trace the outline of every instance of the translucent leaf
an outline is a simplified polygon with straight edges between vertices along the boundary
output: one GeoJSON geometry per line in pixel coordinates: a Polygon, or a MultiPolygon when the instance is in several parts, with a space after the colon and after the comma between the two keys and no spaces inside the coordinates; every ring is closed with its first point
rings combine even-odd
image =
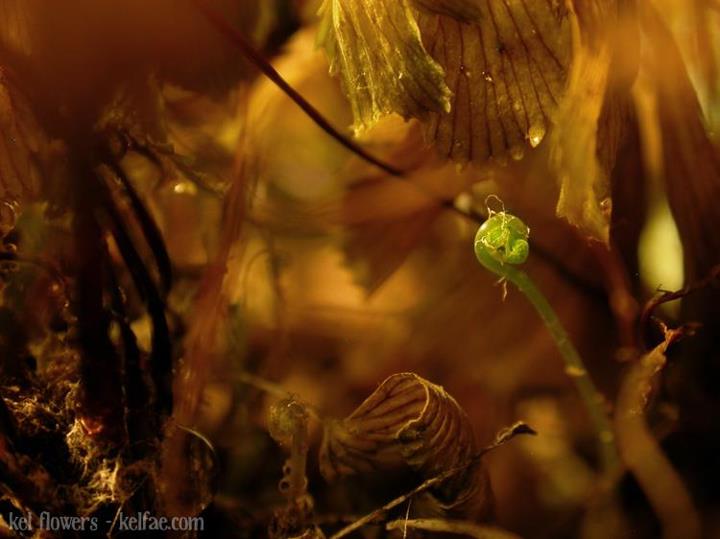
{"type": "Polygon", "coordinates": [[[482,16],[482,12],[480,8],[481,0],[414,0],[414,4],[420,8],[430,12],[443,15],[447,15],[466,22],[479,20],[482,16]]]}
{"type": "Polygon", "coordinates": [[[534,2],[511,0],[477,3],[480,14],[476,22],[469,23],[441,14],[472,2],[433,2],[431,10],[427,8],[429,2],[415,0],[421,9],[418,21],[426,48],[445,70],[447,83],[453,94],[451,111],[432,114],[426,127],[426,137],[436,145],[441,154],[459,163],[482,163],[491,157],[502,158],[509,156],[519,160],[528,146],[535,147],[540,143],[549,127],[549,121],[563,92],[570,51],[570,30],[567,13],[548,2],[534,2]]]}
{"type": "Polygon", "coordinates": [[[397,113],[406,118],[412,117],[425,118],[430,111],[449,111],[450,92],[446,84],[442,68],[432,59],[423,46],[418,26],[407,0],[325,0],[321,8],[323,20],[318,42],[325,48],[331,63],[331,71],[340,75],[344,89],[351,102],[356,133],[367,129],[385,115],[397,113]]]}
{"type": "Polygon", "coordinates": [[[601,167],[597,157],[598,145],[598,123],[602,111],[609,72],[611,56],[609,47],[604,46],[595,52],[586,46],[581,46],[575,56],[567,94],[557,114],[557,128],[552,132],[551,163],[556,171],[560,185],[560,195],[557,206],[557,215],[566,219],[590,236],[607,243],[609,239],[609,212],[604,210],[602,205],[609,191],[609,179],[607,171],[601,167]]]}
{"type": "Polygon", "coordinates": [[[577,16],[572,18],[574,55],[566,93],[557,113],[552,134],[550,164],[560,184],[560,194],[556,210],[557,215],[566,219],[590,237],[607,243],[609,239],[609,223],[611,215],[610,176],[615,165],[616,154],[625,136],[629,101],[629,89],[637,72],[637,53],[639,44],[636,21],[625,12],[621,12],[614,1],[604,2],[578,2],[577,16]]]}

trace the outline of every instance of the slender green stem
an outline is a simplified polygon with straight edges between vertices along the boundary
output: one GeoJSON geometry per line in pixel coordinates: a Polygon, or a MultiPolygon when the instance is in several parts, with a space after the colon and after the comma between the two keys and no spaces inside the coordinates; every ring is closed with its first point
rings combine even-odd
{"type": "Polygon", "coordinates": [[[600,457],[604,471],[609,474],[618,469],[619,461],[611,422],[604,408],[604,400],[589,375],[580,356],[551,305],[526,273],[511,264],[522,263],[527,258],[529,229],[518,219],[502,212],[492,217],[479,229],[475,242],[475,254],[481,264],[490,271],[511,283],[528,298],[540,316],[551,335],[565,363],[565,370],[574,382],[597,432],[600,457]]]}

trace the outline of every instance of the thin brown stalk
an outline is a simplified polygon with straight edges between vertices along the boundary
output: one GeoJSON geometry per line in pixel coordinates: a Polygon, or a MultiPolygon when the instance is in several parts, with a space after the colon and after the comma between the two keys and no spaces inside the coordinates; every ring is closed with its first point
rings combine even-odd
{"type": "Polygon", "coordinates": [[[682,331],[666,331],[666,339],[632,366],[621,387],[618,398],[615,425],[618,446],[622,460],[634,475],[645,493],[663,528],[663,537],[667,539],[693,539],[701,537],[700,519],[696,510],[681,478],[661,449],[649,427],[645,415],[645,411],[653,385],[658,374],[666,363],[665,353],[669,345],[681,335],[682,331]]]}

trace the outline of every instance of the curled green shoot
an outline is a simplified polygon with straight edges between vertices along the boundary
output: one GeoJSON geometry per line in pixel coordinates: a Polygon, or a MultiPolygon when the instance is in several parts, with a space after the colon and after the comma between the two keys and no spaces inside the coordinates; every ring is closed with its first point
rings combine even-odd
{"type": "Polygon", "coordinates": [[[505,281],[512,283],[532,303],[551,335],[565,363],[565,370],[574,382],[597,432],[599,452],[604,472],[609,474],[616,470],[619,463],[611,422],[604,408],[604,401],[587,372],[580,356],[550,304],[528,275],[516,266],[525,262],[529,254],[529,229],[523,221],[503,211],[493,213],[480,227],[475,237],[474,248],[477,259],[484,267],[505,281]]]}

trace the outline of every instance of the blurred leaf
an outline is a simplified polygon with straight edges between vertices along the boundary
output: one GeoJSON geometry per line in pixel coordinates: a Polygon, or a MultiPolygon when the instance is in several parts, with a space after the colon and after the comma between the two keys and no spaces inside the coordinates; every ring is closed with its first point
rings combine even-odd
{"type": "Polygon", "coordinates": [[[37,123],[29,104],[13,85],[0,66],[0,238],[14,226],[20,204],[38,195],[40,188],[40,173],[38,160],[46,145],[45,136],[37,123]]]}
{"type": "Polygon", "coordinates": [[[674,29],[682,28],[682,32],[676,32],[675,36],[681,49],[686,53],[684,57],[691,72],[696,86],[711,129],[717,130],[718,110],[720,103],[720,42],[718,38],[720,34],[720,7],[716,0],[695,0],[687,3],[671,3],[665,2],[658,8],[664,19],[668,22],[672,21],[674,29]],[[685,29],[691,27],[690,32],[685,29]]]}
{"type": "Polygon", "coordinates": [[[570,33],[567,11],[548,2],[477,2],[478,15],[477,22],[465,23],[445,14],[471,2],[434,2],[428,11],[429,2],[421,2],[426,11],[419,15],[418,22],[426,48],[445,70],[447,83],[453,94],[451,111],[432,113],[426,127],[426,138],[435,144],[442,155],[461,163],[472,162],[481,164],[491,157],[500,158],[509,155],[516,159],[521,159],[527,145],[534,147],[540,143],[549,128],[549,122],[562,96],[570,52],[570,33]]]}
{"type": "Polygon", "coordinates": [[[402,264],[422,240],[441,210],[437,208],[430,208],[408,217],[392,221],[369,223],[351,230],[344,249],[349,265],[354,271],[355,280],[366,290],[369,295],[376,291],[402,264]]]}
{"type": "Polygon", "coordinates": [[[28,8],[29,4],[26,0],[4,0],[0,5],[0,53],[23,54],[29,54],[31,51],[29,16],[28,8]]]}
{"type": "MultiPolygon", "coordinates": [[[[62,95],[63,105],[76,108],[74,121],[79,121],[80,114],[88,114],[90,118],[104,105],[111,94],[139,74],[154,73],[161,79],[191,89],[215,95],[224,93],[249,73],[248,64],[239,50],[198,12],[197,6],[190,0],[156,0],[150,3],[143,0],[108,0],[101,2],[90,0],[74,0],[60,4],[48,4],[41,0],[4,0],[0,9],[0,59],[31,80],[34,100],[47,101],[47,107],[57,108],[62,95]]],[[[261,44],[269,32],[268,2],[257,0],[213,0],[213,8],[231,24],[247,34],[255,31],[255,36],[261,44]]]]}
{"type": "Polygon", "coordinates": [[[432,152],[423,151],[420,129],[411,129],[406,139],[398,144],[392,154],[392,162],[403,162],[406,173],[404,182],[391,177],[361,181],[349,187],[343,198],[338,220],[346,226],[344,252],[357,281],[370,295],[386,282],[426,238],[437,219],[447,210],[442,205],[444,201],[452,200],[478,180],[477,175],[469,172],[458,173],[452,165],[440,166],[441,159],[432,152]]]}
{"type": "Polygon", "coordinates": [[[688,282],[703,278],[720,260],[720,241],[716,232],[720,223],[720,207],[717,203],[720,192],[720,155],[705,129],[702,111],[676,42],[660,16],[653,8],[643,10],[642,27],[652,45],[646,57],[646,66],[657,100],[657,117],[662,143],[663,170],[668,193],[668,200],[682,238],[685,262],[686,278],[688,282]]]}
{"type": "Polygon", "coordinates": [[[330,60],[331,71],[339,74],[351,103],[356,134],[368,128],[385,115],[397,113],[406,118],[412,117],[425,118],[430,111],[449,111],[450,92],[445,84],[443,70],[428,54],[423,46],[418,26],[407,0],[326,0],[321,8],[323,19],[318,41],[325,49],[330,60]]]}

